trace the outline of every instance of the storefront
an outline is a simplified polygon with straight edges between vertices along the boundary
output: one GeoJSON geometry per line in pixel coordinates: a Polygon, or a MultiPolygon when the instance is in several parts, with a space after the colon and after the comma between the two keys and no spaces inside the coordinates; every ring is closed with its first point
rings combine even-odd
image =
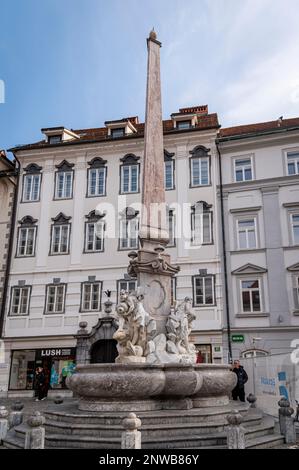
{"type": "Polygon", "coordinates": [[[35,372],[37,367],[43,367],[45,375],[49,385],[49,389],[66,389],[66,378],[74,372],[75,366],[75,362],[76,348],[50,348],[52,349],[22,350],[15,350],[11,352],[11,362],[9,386],[9,390],[35,390],[35,372]]]}

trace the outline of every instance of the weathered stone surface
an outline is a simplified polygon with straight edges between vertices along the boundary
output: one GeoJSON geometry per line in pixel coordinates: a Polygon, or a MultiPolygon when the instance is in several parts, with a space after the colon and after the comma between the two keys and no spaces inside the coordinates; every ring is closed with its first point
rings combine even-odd
{"type": "Polygon", "coordinates": [[[278,401],[279,409],[279,418],[280,430],[281,434],[285,436],[285,442],[289,444],[296,443],[296,435],[295,420],[292,416],[294,409],[290,406],[290,402],[284,397],[278,401]]]}
{"type": "Polygon", "coordinates": [[[5,406],[0,406],[0,444],[2,441],[6,436],[9,428],[8,417],[9,414],[5,406]]]}
{"type": "Polygon", "coordinates": [[[241,424],[244,419],[240,413],[236,410],[232,410],[230,414],[226,417],[229,424],[226,430],[227,436],[227,443],[228,449],[245,449],[245,431],[241,424]]]}
{"type": "Polygon", "coordinates": [[[194,394],[199,391],[202,385],[203,381],[203,377],[196,373],[192,365],[178,364],[168,364],[164,366],[165,380],[165,385],[161,396],[171,397],[175,396],[180,397],[186,397],[194,394]]]}
{"type": "Polygon", "coordinates": [[[36,411],[28,418],[27,423],[29,425],[29,429],[26,431],[25,442],[25,449],[45,449],[45,431],[44,427],[42,427],[45,423],[45,419],[38,410],[36,411]]]}
{"type": "Polygon", "coordinates": [[[121,449],[141,449],[141,432],[137,429],[141,427],[141,421],[134,413],[130,413],[127,418],[123,419],[123,426],[126,430],[122,433],[121,444],[121,449]]]}
{"type": "Polygon", "coordinates": [[[231,372],[229,365],[207,364],[195,364],[194,367],[195,371],[202,377],[203,381],[202,387],[196,392],[192,398],[194,407],[211,406],[221,406],[229,404],[229,394],[236,384],[237,378],[235,373],[231,372]]]}

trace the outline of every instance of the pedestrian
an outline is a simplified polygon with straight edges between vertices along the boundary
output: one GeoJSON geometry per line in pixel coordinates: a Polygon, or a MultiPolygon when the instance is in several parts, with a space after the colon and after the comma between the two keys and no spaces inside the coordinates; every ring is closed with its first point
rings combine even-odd
{"type": "Polygon", "coordinates": [[[46,379],[45,376],[44,371],[42,367],[38,367],[36,370],[36,379],[37,393],[38,391],[37,397],[35,401],[41,401],[45,399],[47,395],[46,379]]]}
{"type": "Polygon", "coordinates": [[[232,391],[232,394],[233,400],[237,400],[239,398],[241,402],[245,402],[245,384],[248,380],[248,376],[244,368],[240,365],[240,361],[239,360],[235,360],[233,364],[233,371],[237,376],[237,383],[235,387],[232,391]]]}
{"type": "Polygon", "coordinates": [[[200,350],[198,351],[197,352],[196,363],[204,363],[204,356],[202,354],[200,350]]]}

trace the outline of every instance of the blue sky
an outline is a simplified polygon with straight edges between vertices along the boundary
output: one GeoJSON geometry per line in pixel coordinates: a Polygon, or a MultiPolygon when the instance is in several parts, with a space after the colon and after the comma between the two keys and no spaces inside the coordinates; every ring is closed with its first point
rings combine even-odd
{"type": "Polygon", "coordinates": [[[217,112],[222,126],[276,119],[280,116],[289,117],[299,116],[299,0],[160,0],[0,0],[0,79],[5,83],[5,103],[0,104],[0,149],[41,139],[40,128],[61,125],[71,128],[101,127],[104,121],[135,115],[144,120],[146,73],[146,38],[153,25],[162,43],[161,56],[163,104],[163,115],[165,119],[181,107],[208,103],[210,112],[217,112]]]}

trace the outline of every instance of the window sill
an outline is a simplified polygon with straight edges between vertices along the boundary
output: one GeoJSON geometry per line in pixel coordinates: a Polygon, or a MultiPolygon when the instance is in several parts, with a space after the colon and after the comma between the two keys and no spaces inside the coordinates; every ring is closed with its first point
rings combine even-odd
{"type": "Polygon", "coordinates": [[[294,311],[293,309],[293,315],[295,316],[299,316],[299,309],[295,309],[294,311]]]}
{"type": "Polygon", "coordinates": [[[251,253],[256,253],[260,252],[261,253],[265,252],[266,249],[264,248],[250,248],[248,249],[242,249],[234,250],[230,251],[231,254],[242,253],[248,253],[253,252],[251,253]]]}
{"type": "Polygon", "coordinates": [[[239,313],[234,316],[237,318],[260,318],[269,317],[271,313],[267,312],[256,313],[252,312],[253,313],[247,312],[249,313],[239,313]]]}

